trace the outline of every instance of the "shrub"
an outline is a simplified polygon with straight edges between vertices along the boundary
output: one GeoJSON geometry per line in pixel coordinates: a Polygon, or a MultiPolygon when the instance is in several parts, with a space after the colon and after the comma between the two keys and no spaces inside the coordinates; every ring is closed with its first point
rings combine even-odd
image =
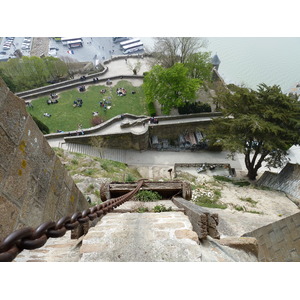
{"type": "Polygon", "coordinates": [[[213,178],[219,181],[232,182],[232,179],[225,176],[216,175],[214,176],[213,177],[213,178]]]}
{"type": "Polygon", "coordinates": [[[136,210],[136,212],[140,213],[144,213],[149,211],[150,210],[146,207],[142,206],[140,208],[139,206],[136,210]]]}
{"type": "Polygon", "coordinates": [[[207,103],[195,102],[197,103],[187,103],[183,106],[182,107],[178,107],[178,110],[179,114],[188,114],[195,113],[210,112],[212,111],[211,106],[207,103]]]}
{"type": "Polygon", "coordinates": [[[131,174],[126,174],[125,178],[125,182],[135,182],[136,180],[136,178],[131,174]]]}
{"type": "Polygon", "coordinates": [[[161,204],[162,205],[156,205],[153,209],[154,212],[161,212],[172,211],[172,207],[166,208],[165,205],[161,204]]]}
{"type": "Polygon", "coordinates": [[[137,201],[146,202],[150,202],[160,200],[162,199],[162,196],[158,193],[157,192],[144,190],[145,191],[139,191],[136,195],[135,197],[137,201]]]}
{"type": "Polygon", "coordinates": [[[78,160],[74,159],[72,159],[71,162],[72,164],[77,165],[78,165],[78,160]]]}
{"type": "Polygon", "coordinates": [[[154,116],[156,116],[156,110],[153,102],[151,102],[147,104],[147,106],[148,114],[153,117],[154,116]]]}

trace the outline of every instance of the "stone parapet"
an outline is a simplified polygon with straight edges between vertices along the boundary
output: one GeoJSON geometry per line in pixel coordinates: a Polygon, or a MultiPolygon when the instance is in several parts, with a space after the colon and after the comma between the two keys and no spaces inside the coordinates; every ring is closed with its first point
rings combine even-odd
{"type": "Polygon", "coordinates": [[[220,235],[217,229],[218,221],[218,215],[209,213],[208,211],[182,198],[177,197],[173,197],[173,201],[175,205],[176,205],[180,208],[184,208],[186,214],[189,218],[194,230],[198,235],[199,239],[205,239],[208,235],[215,239],[219,239],[220,235]]]}
{"type": "Polygon", "coordinates": [[[42,223],[51,220],[55,221],[64,216],[87,208],[88,204],[83,195],[75,184],[73,180],[68,174],[65,168],[50,146],[40,130],[26,110],[24,101],[19,98],[9,91],[4,82],[0,78],[0,221],[0,240],[15,230],[25,227],[36,227],[42,223]]]}
{"type": "Polygon", "coordinates": [[[270,262],[277,262],[300,261],[300,212],[293,215],[268,225],[262,227],[251,232],[244,234],[243,237],[253,237],[257,239],[258,245],[258,257],[259,261],[270,262]]]}

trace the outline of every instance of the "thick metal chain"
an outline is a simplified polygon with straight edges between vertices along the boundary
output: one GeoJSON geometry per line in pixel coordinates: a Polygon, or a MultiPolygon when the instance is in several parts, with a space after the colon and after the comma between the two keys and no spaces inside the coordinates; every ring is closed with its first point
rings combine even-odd
{"type": "Polygon", "coordinates": [[[30,250],[36,249],[42,247],[47,242],[48,238],[56,238],[61,237],[65,234],[67,230],[72,230],[81,224],[94,220],[96,218],[106,214],[130,199],[136,194],[143,184],[145,180],[139,180],[135,189],[119,197],[108,200],[100,204],[80,212],[76,212],[72,215],[63,217],[56,222],[50,221],[44,223],[40,225],[35,229],[28,227],[17,230],[8,235],[0,244],[0,262],[11,262],[19,253],[25,249],[30,250]]]}

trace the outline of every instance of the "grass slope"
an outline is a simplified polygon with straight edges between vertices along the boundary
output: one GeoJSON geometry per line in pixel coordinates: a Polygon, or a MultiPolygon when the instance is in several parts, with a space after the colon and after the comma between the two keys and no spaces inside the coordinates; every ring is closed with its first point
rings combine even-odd
{"type": "Polygon", "coordinates": [[[69,131],[78,129],[78,124],[82,124],[83,129],[91,127],[92,112],[97,111],[102,119],[107,120],[123,113],[128,113],[138,115],[146,115],[147,111],[142,87],[135,87],[128,81],[123,80],[113,87],[109,87],[102,85],[89,86],[86,91],[82,93],[75,89],[59,93],[59,103],[49,105],[46,103],[49,97],[49,96],[42,97],[32,102],[34,107],[33,109],[27,108],[28,112],[36,117],[49,127],[51,133],[55,132],[58,130],[69,131]],[[98,102],[111,97],[110,101],[112,102],[111,109],[104,111],[98,102]],[[116,89],[121,87],[124,88],[128,91],[126,96],[121,97],[116,94],[116,89]],[[73,101],[78,98],[83,100],[83,107],[73,107],[73,101]],[[50,118],[42,116],[46,112],[52,115],[50,118]],[[100,93],[101,88],[107,90],[105,94],[100,93]],[[136,92],[136,94],[131,94],[132,90],[136,92]]]}

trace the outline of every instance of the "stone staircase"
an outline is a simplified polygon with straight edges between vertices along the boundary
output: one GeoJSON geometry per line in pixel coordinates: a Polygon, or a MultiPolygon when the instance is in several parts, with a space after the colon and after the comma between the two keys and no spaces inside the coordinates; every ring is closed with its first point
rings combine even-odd
{"type": "MultiPolygon", "coordinates": [[[[257,258],[252,254],[222,245],[216,240],[209,237],[207,239],[199,241],[198,236],[192,228],[189,218],[170,200],[159,201],[167,207],[172,206],[172,211],[157,213],[152,212],[142,213],[131,212],[136,202],[132,201],[127,202],[120,206],[112,212],[107,214],[97,223],[95,227],[90,228],[88,233],[77,240],[71,240],[69,230],[63,237],[55,239],[49,239],[47,243],[41,248],[34,250],[25,250],[16,257],[14,262],[171,262],[232,261],[257,261],[257,258]]],[[[150,208],[158,204],[158,202],[144,204],[150,208]]]]}

